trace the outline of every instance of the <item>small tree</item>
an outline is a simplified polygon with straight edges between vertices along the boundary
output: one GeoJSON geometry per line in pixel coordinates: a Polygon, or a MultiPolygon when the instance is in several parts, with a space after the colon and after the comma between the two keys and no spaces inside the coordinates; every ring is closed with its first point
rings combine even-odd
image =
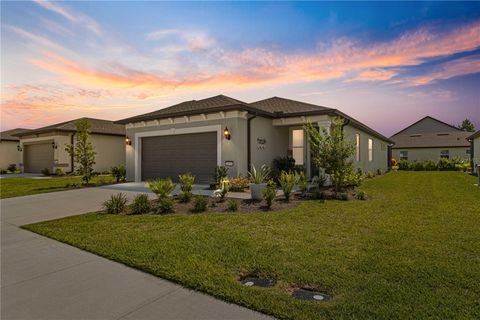
{"type": "Polygon", "coordinates": [[[461,124],[457,126],[460,129],[464,131],[471,132],[475,132],[475,127],[473,123],[467,118],[466,118],[461,124]]]}
{"type": "Polygon", "coordinates": [[[345,183],[347,174],[353,170],[352,160],[350,160],[354,153],[355,147],[354,142],[345,140],[343,130],[344,120],[338,117],[335,121],[330,133],[329,134],[324,127],[320,133],[310,122],[304,125],[304,128],[307,133],[313,160],[316,166],[324,169],[326,173],[330,175],[331,180],[336,192],[345,186],[345,183]]]}
{"type": "Polygon", "coordinates": [[[67,145],[66,150],[69,154],[73,157],[76,169],[76,173],[82,176],[82,181],[86,184],[88,184],[93,176],[94,171],[93,167],[95,163],[95,158],[96,152],[94,151],[94,147],[91,141],[91,137],[90,124],[86,119],[80,119],[75,124],[77,130],[75,135],[76,141],[74,145],[67,145]]]}

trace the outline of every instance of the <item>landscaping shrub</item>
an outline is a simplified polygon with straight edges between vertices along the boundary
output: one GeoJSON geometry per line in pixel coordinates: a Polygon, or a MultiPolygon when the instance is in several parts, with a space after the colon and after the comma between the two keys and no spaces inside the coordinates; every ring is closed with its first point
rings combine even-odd
{"type": "Polygon", "coordinates": [[[338,194],[338,199],[343,201],[347,201],[348,199],[348,193],[344,192],[338,194]]]}
{"type": "Polygon", "coordinates": [[[175,187],[175,185],[170,178],[166,178],[168,179],[160,179],[152,180],[147,182],[147,185],[153,193],[155,193],[159,199],[166,198],[174,191],[175,187]]]}
{"type": "Polygon", "coordinates": [[[375,174],[372,172],[370,171],[366,173],[366,178],[370,179],[375,177],[375,174]]]}
{"type": "Polygon", "coordinates": [[[218,188],[220,185],[223,179],[226,179],[228,176],[228,168],[227,168],[223,166],[217,166],[215,169],[215,171],[213,177],[213,181],[216,187],[218,188]]]}
{"type": "Polygon", "coordinates": [[[307,192],[308,186],[308,180],[306,177],[305,173],[302,171],[298,173],[296,173],[296,179],[300,190],[303,196],[307,192]]]}
{"type": "Polygon", "coordinates": [[[256,184],[260,184],[264,183],[269,179],[271,172],[270,168],[266,165],[262,165],[258,171],[255,166],[252,163],[251,168],[249,172],[249,176],[252,183],[256,184]]]}
{"type": "Polygon", "coordinates": [[[1,169],[0,172],[0,174],[6,174],[9,172],[7,170],[3,169],[1,169]]]}
{"type": "Polygon", "coordinates": [[[48,168],[45,168],[41,170],[41,173],[46,176],[49,176],[50,174],[50,172],[48,168]]]}
{"type": "Polygon", "coordinates": [[[437,163],[437,166],[438,170],[442,171],[451,170],[455,169],[455,165],[452,163],[446,158],[440,158],[437,163]]]}
{"type": "Polygon", "coordinates": [[[382,175],[383,173],[382,169],[377,169],[376,172],[377,175],[382,175]]]}
{"type": "Polygon", "coordinates": [[[430,171],[436,171],[437,169],[437,163],[435,161],[431,160],[430,160],[426,162],[425,161],[424,166],[425,170],[430,171]]]}
{"type": "Polygon", "coordinates": [[[349,169],[347,173],[345,175],[345,187],[351,187],[360,186],[364,179],[365,178],[362,172],[359,170],[356,171],[352,169],[349,169]]]}
{"type": "Polygon", "coordinates": [[[327,176],[321,173],[319,175],[314,177],[312,180],[312,184],[313,184],[317,187],[315,188],[320,188],[324,186],[327,181],[327,176]]]}
{"type": "Polygon", "coordinates": [[[285,198],[286,201],[289,202],[291,193],[294,186],[296,185],[297,181],[295,173],[282,171],[278,179],[279,179],[279,183],[282,190],[284,194],[285,198]]]}
{"type": "Polygon", "coordinates": [[[190,173],[186,173],[178,176],[179,180],[181,193],[180,193],[179,197],[181,202],[185,202],[186,203],[190,201],[193,195],[192,193],[194,181],[195,181],[195,176],[194,176],[190,173]]]}
{"type": "Polygon", "coordinates": [[[248,188],[249,181],[248,177],[246,177],[239,175],[241,176],[234,177],[229,180],[230,188],[232,191],[239,192],[243,192],[244,190],[248,188]]]}
{"type": "Polygon", "coordinates": [[[199,213],[207,210],[208,201],[206,197],[198,195],[194,197],[194,205],[193,212],[199,213]]]}
{"type": "Polygon", "coordinates": [[[120,182],[126,181],[126,170],[125,166],[121,165],[119,166],[115,166],[111,168],[111,175],[115,178],[117,183],[120,182]]]}
{"type": "Polygon", "coordinates": [[[162,197],[158,199],[157,204],[157,213],[164,214],[169,213],[173,213],[174,211],[174,203],[172,198],[166,197],[162,197]]]}
{"type": "Polygon", "coordinates": [[[151,208],[150,202],[147,194],[139,194],[135,196],[131,205],[131,213],[134,214],[144,214],[150,212],[151,208]]]}
{"type": "Polygon", "coordinates": [[[105,211],[110,214],[118,214],[123,213],[126,207],[127,201],[126,195],[122,193],[118,193],[118,194],[111,195],[110,199],[104,202],[103,205],[105,211]]]}
{"type": "Polygon", "coordinates": [[[9,164],[7,170],[13,173],[15,173],[17,171],[17,167],[16,164],[9,164]]]}
{"type": "Polygon", "coordinates": [[[234,199],[229,199],[227,202],[227,209],[230,211],[234,212],[238,210],[238,201],[234,199]]]}
{"type": "Polygon", "coordinates": [[[398,169],[401,170],[409,170],[410,168],[410,163],[406,160],[399,160],[398,163],[398,169]]]}
{"type": "Polygon", "coordinates": [[[60,168],[56,168],[55,171],[55,175],[60,176],[64,176],[65,174],[65,172],[60,168]]]}
{"type": "Polygon", "coordinates": [[[75,170],[77,174],[82,176],[82,183],[89,184],[90,180],[93,178],[94,174],[95,156],[96,155],[95,148],[91,140],[91,125],[89,121],[85,119],[82,119],[75,122],[76,130],[75,139],[76,137],[76,142],[73,144],[67,145],[65,149],[75,162],[75,170]]]}
{"type": "Polygon", "coordinates": [[[181,192],[178,196],[179,201],[183,203],[187,203],[190,202],[193,196],[194,195],[190,192],[181,192]]]}
{"type": "Polygon", "coordinates": [[[280,175],[282,171],[290,172],[294,171],[295,167],[295,159],[291,156],[281,156],[274,158],[272,162],[272,176],[276,181],[280,175]]]}
{"type": "Polygon", "coordinates": [[[263,193],[263,197],[266,203],[268,209],[270,209],[274,200],[276,196],[276,183],[272,180],[271,180],[267,183],[267,187],[264,189],[263,193]]]}
{"type": "Polygon", "coordinates": [[[363,191],[358,191],[356,194],[356,198],[359,200],[366,200],[367,198],[367,196],[365,192],[363,191]]]}
{"type": "Polygon", "coordinates": [[[421,171],[425,170],[425,167],[423,162],[413,162],[413,165],[412,163],[411,168],[415,171],[421,171]]]}

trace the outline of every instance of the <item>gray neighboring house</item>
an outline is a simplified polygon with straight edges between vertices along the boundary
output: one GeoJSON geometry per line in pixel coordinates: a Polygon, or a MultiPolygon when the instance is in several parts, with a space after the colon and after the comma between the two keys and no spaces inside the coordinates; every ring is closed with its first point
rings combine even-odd
{"type": "Polygon", "coordinates": [[[216,166],[221,165],[228,167],[230,176],[245,175],[252,164],[258,167],[264,164],[271,166],[274,157],[292,155],[298,165],[304,166],[309,178],[316,174],[311,160],[307,138],[302,125],[309,121],[319,128],[330,130],[333,120],[339,116],[348,120],[344,130],[347,136],[356,142],[356,153],[353,160],[356,167],[364,171],[388,170],[388,149],[392,141],[365,125],[335,109],[315,105],[283,98],[275,97],[251,103],[247,103],[222,95],[206,98],[207,99],[187,101],[156,111],[117,121],[125,125],[128,143],[126,153],[127,179],[131,181],[143,181],[148,179],[169,177],[175,180],[180,173],[191,172],[197,177],[197,181],[204,183],[210,182],[216,166]]]}
{"type": "Polygon", "coordinates": [[[472,168],[475,173],[479,174],[480,158],[480,130],[478,130],[478,131],[474,133],[467,138],[470,142],[471,152],[470,150],[471,158],[472,168]]]}
{"type": "Polygon", "coordinates": [[[46,168],[53,173],[58,167],[65,172],[71,172],[74,167],[73,160],[65,149],[67,145],[74,144],[76,129],[75,122],[81,119],[86,119],[91,124],[91,137],[96,153],[94,170],[100,172],[109,170],[112,166],[125,165],[125,129],[123,125],[116,124],[111,121],[99,119],[87,118],[80,118],[72,120],[22,132],[15,134],[19,139],[20,152],[19,152],[20,165],[23,172],[30,173],[39,173],[42,169],[46,168]]]}
{"type": "Polygon", "coordinates": [[[466,139],[472,132],[466,132],[446,123],[431,117],[427,116],[416,122],[390,137],[395,143],[392,149],[392,157],[397,160],[420,161],[437,160],[443,157],[450,159],[456,157],[466,160],[470,159],[470,144],[466,139]]]}
{"type": "Polygon", "coordinates": [[[14,134],[22,133],[27,131],[30,129],[19,128],[8,130],[0,132],[0,169],[5,170],[7,169],[9,165],[14,164],[19,168],[21,162],[19,148],[18,149],[20,139],[14,134]]]}

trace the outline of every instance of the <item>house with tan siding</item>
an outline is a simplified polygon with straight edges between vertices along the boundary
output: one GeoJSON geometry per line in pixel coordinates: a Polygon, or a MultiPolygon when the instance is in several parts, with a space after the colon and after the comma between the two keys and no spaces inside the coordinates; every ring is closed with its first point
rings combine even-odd
{"type": "Polygon", "coordinates": [[[209,182],[216,166],[226,166],[230,176],[246,174],[251,166],[272,165],[273,158],[290,155],[295,159],[296,165],[303,167],[308,177],[313,177],[319,171],[313,166],[307,137],[302,125],[309,121],[319,129],[330,130],[336,117],[345,119],[344,131],[346,136],[356,143],[356,154],[352,160],[355,167],[363,171],[388,170],[389,164],[388,148],[392,141],[355,119],[335,109],[283,98],[274,97],[251,103],[247,103],[224,95],[220,95],[204,99],[187,101],[149,113],[117,121],[125,125],[127,138],[129,142],[126,152],[127,179],[133,181],[143,181],[148,179],[169,177],[175,180],[180,173],[189,172],[193,173],[199,182],[209,182]]]}
{"type": "Polygon", "coordinates": [[[28,131],[29,129],[17,128],[15,129],[7,130],[0,133],[0,170],[6,170],[10,165],[14,164],[18,169],[21,162],[19,148],[19,137],[13,135],[20,133],[28,131]]]}
{"type": "Polygon", "coordinates": [[[37,173],[46,168],[53,173],[58,168],[67,173],[74,171],[74,163],[72,158],[65,149],[69,145],[75,143],[75,139],[76,129],[75,122],[82,119],[86,119],[91,124],[91,139],[96,152],[94,170],[97,172],[108,171],[112,166],[125,165],[125,129],[123,125],[116,124],[111,121],[91,118],[81,118],[65,122],[55,124],[40,128],[18,133],[14,136],[18,136],[20,167],[24,173],[37,173]]]}
{"type": "Polygon", "coordinates": [[[390,137],[395,143],[392,149],[392,157],[397,160],[420,161],[437,160],[441,158],[447,158],[451,159],[455,157],[465,160],[470,160],[470,144],[466,139],[472,133],[464,131],[437,119],[427,116],[416,122],[390,137]]]}

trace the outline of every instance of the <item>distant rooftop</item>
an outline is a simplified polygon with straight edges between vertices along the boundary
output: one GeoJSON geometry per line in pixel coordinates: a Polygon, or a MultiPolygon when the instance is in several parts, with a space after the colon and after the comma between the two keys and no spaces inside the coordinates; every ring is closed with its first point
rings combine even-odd
{"type": "Polygon", "coordinates": [[[25,132],[27,132],[31,129],[18,128],[14,128],[16,129],[7,130],[2,132],[0,132],[0,140],[5,141],[18,141],[20,140],[18,136],[14,136],[17,134],[25,132]]]}
{"type": "Polygon", "coordinates": [[[85,118],[81,118],[59,123],[35,129],[30,130],[23,132],[16,133],[15,136],[19,137],[27,135],[37,134],[50,132],[55,131],[75,132],[76,130],[75,122],[79,120],[86,119],[90,123],[91,127],[91,132],[97,134],[120,135],[125,135],[125,129],[123,125],[117,124],[112,121],[99,119],[89,118],[83,117],[85,118]]]}

